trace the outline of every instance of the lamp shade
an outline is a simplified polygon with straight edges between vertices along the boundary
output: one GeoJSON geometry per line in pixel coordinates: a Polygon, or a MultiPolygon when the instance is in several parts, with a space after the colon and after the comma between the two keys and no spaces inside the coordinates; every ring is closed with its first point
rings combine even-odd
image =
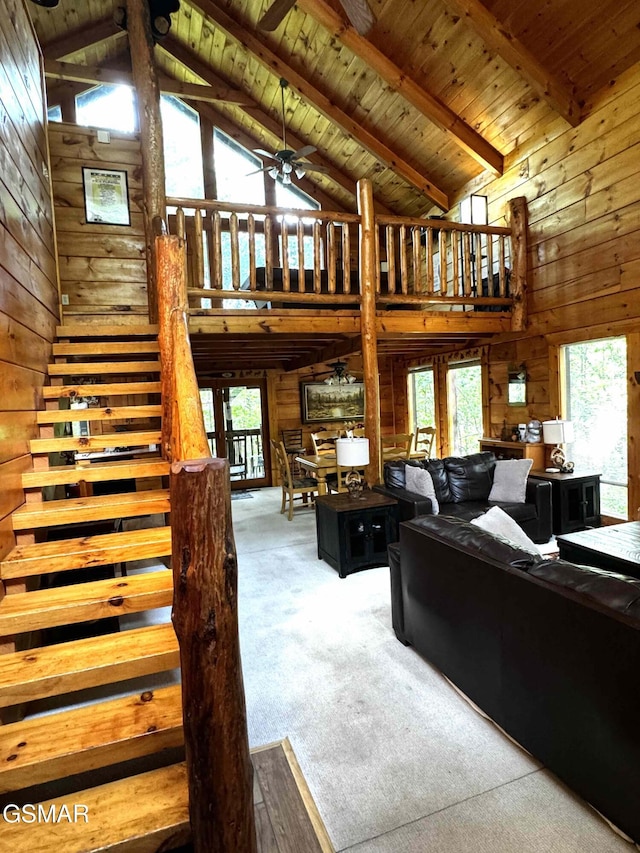
{"type": "Polygon", "coordinates": [[[545,444],[561,444],[573,442],[574,437],[574,430],[572,421],[560,420],[543,421],[543,439],[545,444]]]}
{"type": "Polygon", "coordinates": [[[369,464],[369,440],[366,438],[342,438],[335,441],[336,446],[337,464],[342,467],[361,467],[369,464]]]}

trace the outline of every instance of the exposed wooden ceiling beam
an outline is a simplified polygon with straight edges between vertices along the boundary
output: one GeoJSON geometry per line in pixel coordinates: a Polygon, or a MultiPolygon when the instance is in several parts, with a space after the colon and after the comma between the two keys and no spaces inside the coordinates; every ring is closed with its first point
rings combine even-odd
{"type": "Polygon", "coordinates": [[[88,48],[103,41],[118,37],[126,38],[126,33],[115,24],[112,16],[91,26],[74,30],[57,39],[43,46],[43,55],[46,60],[58,60],[64,57],[88,48]]]}
{"type": "Polygon", "coordinates": [[[487,45],[498,53],[513,69],[517,71],[542,98],[572,126],[577,126],[581,120],[581,109],[572,92],[542,65],[538,59],[482,4],[481,0],[445,0],[446,5],[455,10],[484,41],[487,45]]]}
{"type": "MultiPolygon", "coordinates": [[[[187,48],[174,37],[168,36],[160,46],[162,50],[208,84],[214,87],[223,87],[230,85],[221,77],[209,66],[202,62],[197,55],[187,48]]],[[[271,117],[258,103],[247,95],[246,103],[239,105],[235,105],[248,115],[261,127],[279,139],[281,135],[281,126],[279,122],[271,117]]],[[[338,169],[317,151],[307,159],[328,169],[327,176],[352,195],[355,203],[356,193],[356,182],[338,169]]],[[[288,131],[288,140],[296,150],[303,147],[309,143],[288,131]]]]}
{"type": "Polygon", "coordinates": [[[421,87],[366,38],[360,35],[354,28],[323,0],[297,0],[297,5],[309,14],[382,78],[390,87],[441,129],[446,132],[453,141],[484,167],[498,174],[503,174],[503,155],[444,103],[421,87]]]}
{"type": "Polygon", "coordinates": [[[362,347],[362,340],[360,335],[349,339],[334,342],[307,355],[303,355],[290,363],[285,372],[293,371],[318,364],[323,364],[337,358],[346,357],[360,351],[362,347]]]}
{"type": "Polygon", "coordinates": [[[330,121],[347,133],[375,157],[411,185],[415,187],[443,210],[448,210],[449,203],[447,194],[428,179],[379,139],[374,133],[367,130],[332,102],[331,98],[313,86],[296,70],[267,47],[261,38],[253,33],[246,25],[230,15],[211,0],[195,0],[194,4],[231,39],[246,49],[265,67],[274,74],[287,79],[290,85],[309,103],[330,121]]]}
{"type": "MultiPolygon", "coordinates": [[[[125,71],[95,66],[86,66],[61,62],[54,60],[45,60],[45,75],[49,78],[61,80],[94,84],[122,85],[133,86],[133,79],[131,74],[125,71]]],[[[243,103],[248,99],[243,93],[229,87],[215,88],[211,86],[183,83],[164,77],[160,79],[160,88],[163,93],[200,101],[211,102],[243,103]]]]}

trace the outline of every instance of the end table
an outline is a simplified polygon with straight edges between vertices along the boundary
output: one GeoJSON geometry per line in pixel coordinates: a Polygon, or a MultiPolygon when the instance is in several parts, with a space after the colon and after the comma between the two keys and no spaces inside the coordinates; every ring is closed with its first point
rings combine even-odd
{"type": "Polygon", "coordinates": [[[388,565],[387,545],[397,540],[397,529],[399,517],[397,500],[372,491],[365,491],[360,499],[352,499],[350,495],[341,493],[316,497],[316,521],[318,548],[318,556],[338,571],[341,578],[362,569],[388,565]]]}
{"type": "Polygon", "coordinates": [[[600,512],[600,473],[554,473],[536,470],[530,472],[530,477],[551,482],[552,493],[553,534],[567,534],[590,527],[599,527],[601,523],[600,512]]]}

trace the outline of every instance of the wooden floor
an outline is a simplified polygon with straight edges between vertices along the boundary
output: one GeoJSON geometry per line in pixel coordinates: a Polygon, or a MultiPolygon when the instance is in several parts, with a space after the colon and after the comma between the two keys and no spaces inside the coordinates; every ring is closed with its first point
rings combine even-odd
{"type": "MultiPolygon", "coordinates": [[[[254,797],[258,853],[334,853],[334,848],[329,838],[289,742],[286,738],[281,742],[254,749],[251,754],[254,770],[254,797]]],[[[192,853],[193,847],[189,844],[174,851],[174,853],[192,853]]]]}
{"type": "Polygon", "coordinates": [[[334,850],[296,759],[288,739],[279,743],[252,750],[252,759],[255,771],[254,798],[259,853],[334,853],[334,850]]]}

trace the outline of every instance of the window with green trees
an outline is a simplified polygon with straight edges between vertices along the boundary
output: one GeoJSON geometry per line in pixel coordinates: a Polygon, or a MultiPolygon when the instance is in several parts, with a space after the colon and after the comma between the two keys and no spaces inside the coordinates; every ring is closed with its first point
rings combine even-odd
{"type": "Polygon", "coordinates": [[[447,382],[448,403],[450,430],[450,454],[455,455],[464,455],[477,452],[483,431],[482,408],[482,369],[480,364],[476,362],[449,363],[447,382]]]}
{"type": "Polygon", "coordinates": [[[601,511],[605,514],[626,519],[628,514],[627,417],[627,349],[625,336],[565,345],[562,349],[564,368],[564,381],[563,394],[565,415],[574,425],[574,441],[565,448],[567,459],[574,462],[576,472],[601,472],[601,511]]]}
{"type": "Polygon", "coordinates": [[[410,372],[410,383],[411,405],[413,416],[413,431],[422,428],[435,426],[435,384],[433,367],[422,369],[410,372]]]}

